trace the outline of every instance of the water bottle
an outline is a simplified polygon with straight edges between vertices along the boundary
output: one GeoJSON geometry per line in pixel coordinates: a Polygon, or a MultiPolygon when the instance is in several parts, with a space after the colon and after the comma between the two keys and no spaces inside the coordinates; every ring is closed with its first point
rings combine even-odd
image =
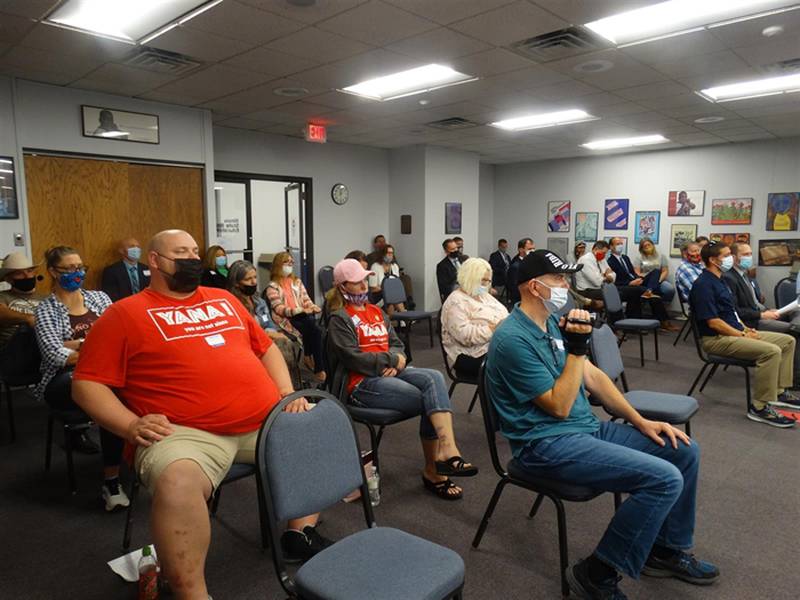
{"type": "Polygon", "coordinates": [[[139,575],[138,586],[138,600],[157,600],[159,595],[158,588],[158,565],[152,553],[151,547],[148,545],[143,548],[142,555],[139,561],[138,568],[139,575]]]}
{"type": "Polygon", "coordinates": [[[368,489],[371,505],[374,507],[380,505],[380,491],[379,487],[380,481],[380,477],[376,469],[373,465],[371,468],[371,472],[367,480],[368,489]]]}

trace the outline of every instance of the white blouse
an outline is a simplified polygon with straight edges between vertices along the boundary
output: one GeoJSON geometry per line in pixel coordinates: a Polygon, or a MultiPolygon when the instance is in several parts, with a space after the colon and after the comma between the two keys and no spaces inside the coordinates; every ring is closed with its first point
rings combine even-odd
{"type": "Polygon", "coordinates": [[[442,341],[450,363],[453,364],[461,353],[476,358],[486,354],[493,334],[490,324],[498,324],[508,316],[508,311],[499,301],[489,294],[483,294],[477,297],[471,296],[459,289],[450,294],[445,301],[441,311],[442,341]]]}
{"type": "MultiPolygon", "coordinates": [[[[377,262],[372,265],[370,269],[375,275],[368,275],[368,284],[369,288],[381,287],[384,279],[387,276],[384,270],[384,264],[380,262],[377,262]]],[[[396,277],[399,277],[399,266],[395,263],[391,263],[390,268],[390,274],[396,277]]]]}

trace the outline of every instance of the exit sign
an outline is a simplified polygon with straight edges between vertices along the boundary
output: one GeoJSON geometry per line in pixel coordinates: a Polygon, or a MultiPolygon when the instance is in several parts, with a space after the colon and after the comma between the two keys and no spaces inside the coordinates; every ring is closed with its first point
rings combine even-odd
{"type": "Polygon", "coordinates": [[[306,128],[305,133],[305,137],[306,141],[317,143],[326,143],[327,139],[327,133],[326,126],[322,125],[309,123],[306,128]]]}

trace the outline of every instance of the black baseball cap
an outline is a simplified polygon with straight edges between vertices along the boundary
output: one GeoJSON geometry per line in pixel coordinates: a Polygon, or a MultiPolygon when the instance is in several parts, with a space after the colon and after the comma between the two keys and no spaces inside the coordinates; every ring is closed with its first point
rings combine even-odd
{"type": "Polygon", "coordinates": [[[540,249],[528,254],[522,261],[519,270],[519,276],[518,283],[521,284],[539,276],[547,274],[571,274],[581,270],[584,265],[575,263],[566,263],[556,254],[548,250],[540,249]]]}

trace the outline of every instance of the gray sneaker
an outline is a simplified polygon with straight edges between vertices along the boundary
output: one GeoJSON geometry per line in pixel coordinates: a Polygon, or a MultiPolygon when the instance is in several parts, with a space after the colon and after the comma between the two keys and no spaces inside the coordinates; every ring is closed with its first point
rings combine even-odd
{"type": "Polygon", "coordinates": [[[785,391],[778,396],[775,401],[769,402],[770,405],[779,407],[783,407],[796,410],[800,410],[800,397],[789,391],[785,391]]]}
{"type": "Polygon", "coordinates": [[[765,408],[758,410],[752,406],[748,409],[747,418],[754,421],[780,428],[790,428],[796,426],[796,421],[778,414],[772,406],[768,404],[765,408]]]}

